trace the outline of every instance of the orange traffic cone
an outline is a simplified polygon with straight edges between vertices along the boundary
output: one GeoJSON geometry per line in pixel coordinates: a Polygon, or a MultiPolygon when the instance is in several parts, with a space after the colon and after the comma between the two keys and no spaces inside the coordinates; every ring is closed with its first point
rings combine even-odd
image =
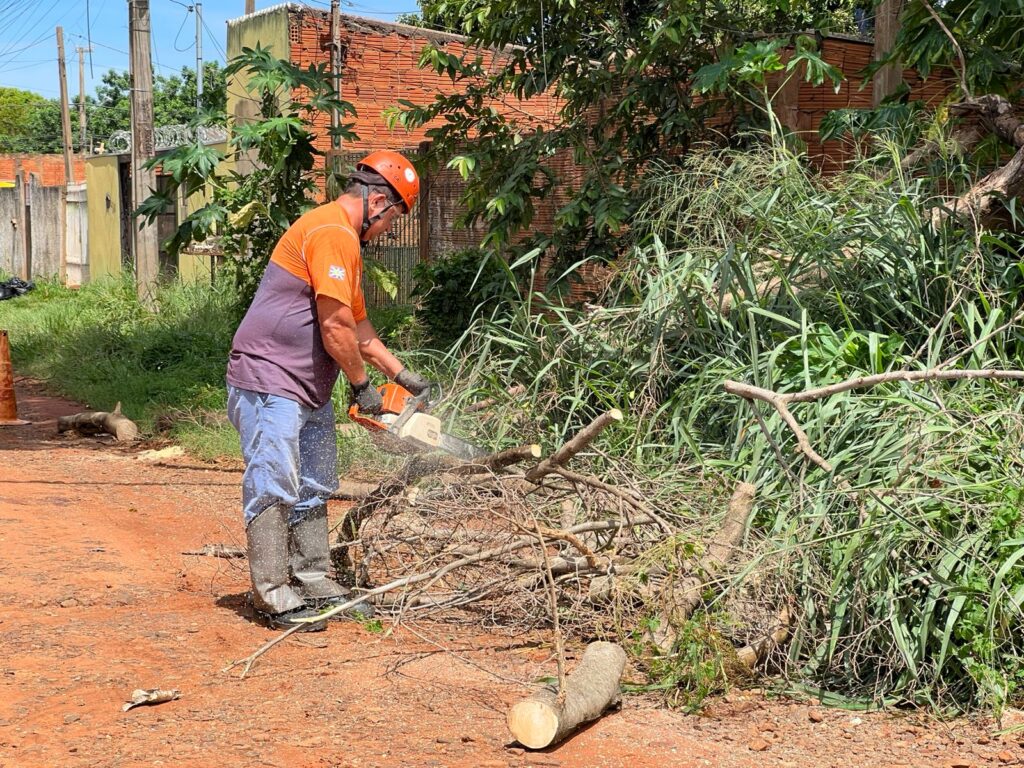
{"type": "Polygon", "coordinates": [[[17,418],[17,410],[13,379],[13,372],[10,360],[10,350],[7,330],[0,330],[0,426],[8,426],[23,425],[31,423],[17,418]]]}

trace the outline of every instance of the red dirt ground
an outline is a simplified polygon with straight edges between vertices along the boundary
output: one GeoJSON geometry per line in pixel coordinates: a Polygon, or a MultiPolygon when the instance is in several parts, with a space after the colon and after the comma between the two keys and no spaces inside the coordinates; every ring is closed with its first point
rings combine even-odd
{"type": "Polygon", "coordinates": [[[238,470],[181,458],[157,462],[140,459],[141,447],[121,448],[99,440],[56,434],[55,417],[84,410],[80,405],[45,396],[36,384],[17,382],[19,414],[32,425],[0,428],[0,764],[4,768],[40,766],[287,766],[297,768],[400,766],[575,766],[593,768],[720,766],[724,768],[854,766],[858,768],[1024,765],[1023,734],[996,736],[993,724],[961,722],[940,724],[915,715],[858,714],[737,691],[715,702],[704,716],[687,716],[658,708],[654,699],[628,696],[622,706],[551,750],[531,753],[513,744],[504,724],[507,707],[529,690],[529,681],[554,672],[551,652],[544,638],[486,634],[443,624],[411,624],[381,636],[352,623],[332,622],[327,632],[290,639],[259,660],[247,679],[221,670],[276,635],[245,618],[245,561],[181,554],[209,543],[241,544],[238,470]],[[133,688],[179,688],[180,700],[121,711],[133,688]]]}

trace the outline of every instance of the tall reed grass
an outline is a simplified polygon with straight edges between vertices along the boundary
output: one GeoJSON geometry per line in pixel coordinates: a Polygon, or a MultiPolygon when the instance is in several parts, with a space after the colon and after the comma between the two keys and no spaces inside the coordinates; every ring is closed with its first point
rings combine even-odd
{"type": "Polygon", "coordinates": [[[1021,369],[1021,238],[1009,233],[930,228],[927,213],[939,200],[930,181],[878,174],[878,162],[825,179],[782,145],[767,142],[742,150],[705,149],[692,154],[679,166],[653,169],[648,198],[634,225],[636,240],[597,304],[574,308],[549,304],[539,295],[526,304],[509,303],[474,327],[456,356],[465,397],[501,396],[514,383],[527,388],[481,427],[496,444],[530,437],[554,445],[578,425],[611,406],[629,413],[626,424],[606,436],[590,457],[595,466],[625,459],[664,488],[656,502],[679,521],[704,517],[709,529],[724,488],[744,479],[758,486],[756,516],[747,536],[747,560],[729,588],[708,610],[727,614],[725,631],[743,635],[743,606],[758,602],[770,613],[788,601],[795,619],[790,640],[773,663],[789,684],[809,687],[837,702],[861,706],[897,701],[956,708],[1003,705],[1024,698],[1020,622],[1024,600],[1024,396],[1014,383],[890,384],[797,406],[794,412],[816,449],[836,468],[829,474],[797,454],[793,437],[774,410],[737,400],[721,390],[728,377],[786,393],[885,371],[947,367],[1021,369]]]}

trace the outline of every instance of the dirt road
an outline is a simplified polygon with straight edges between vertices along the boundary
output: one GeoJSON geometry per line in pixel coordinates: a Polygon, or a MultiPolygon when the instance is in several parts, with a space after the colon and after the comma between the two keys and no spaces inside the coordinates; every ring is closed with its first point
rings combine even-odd
{"type": "Polygon", "coordinates": [[[441,624],[418,624],[377,635],[354,623],[332,622],[327,632],[289,640],[258,661],[247,679],[221,670],[276,635],[246,619],[246,561],[181,554],[211,543],[242,544],[237,467],[211,467],[185,457],[157,462],[140,457],[141,450],[56,434],[55,418],[83,407],[43,395],[37,386],[18,381],[19,414],[33,424],[0,431],[0,766],[289,766],[293,768],[340,766],[564,766],[568,767],[769,766],[975,766],[1024,764],[1024,752],[1016,736],[991,736],[991,728],[959,722],[940,726],[918,717],[853,714],[798,702],[770,701],[757,694],[732,693],[699,718],[657,709],[654,701],[636,697],[557,748],[534,754],[512,744],[503,722],[508,706],[528,690],[530,681],[553,671],[550,650],[542,637],[510,637],[441,624]],[[182,693],[177,701],[121,711],[135,688],[175,688],[182,693]]]}

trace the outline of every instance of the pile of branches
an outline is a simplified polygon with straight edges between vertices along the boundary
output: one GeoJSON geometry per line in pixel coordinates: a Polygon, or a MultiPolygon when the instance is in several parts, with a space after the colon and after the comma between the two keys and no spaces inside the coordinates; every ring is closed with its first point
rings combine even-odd
{"type": "MultiPolygon", "coordinates": [[[[616,409],[599,416],[544,459],[538,445],[521,446],[466,463],[441,455],[416,456],[376,487],[349,490],[346,496],[359,498],[340,523],[332,552],[337,570],[353,573],[358,590],[400,621],[405,616],[433,613],[447,620],[464,620],[515,631],[554,628],[557,646],[567,634],[579,639],[623,636],[644,625],[652,652],[671,652],[681,627],[708,596],[728,585],[752,509],[755,489],[741,482],[715,532],[708,532],[651,502],[657,497],[655,482],[621,466],[606,469],[600,477],[571,469],[570,461],[586,449],[605,427],[623,418],[616,409]]],[[[737,658],[750,669],[785,637],[786,613],[779,622],[777,612],[749,627],[731,623],[736,644],[737,658]]]]}

